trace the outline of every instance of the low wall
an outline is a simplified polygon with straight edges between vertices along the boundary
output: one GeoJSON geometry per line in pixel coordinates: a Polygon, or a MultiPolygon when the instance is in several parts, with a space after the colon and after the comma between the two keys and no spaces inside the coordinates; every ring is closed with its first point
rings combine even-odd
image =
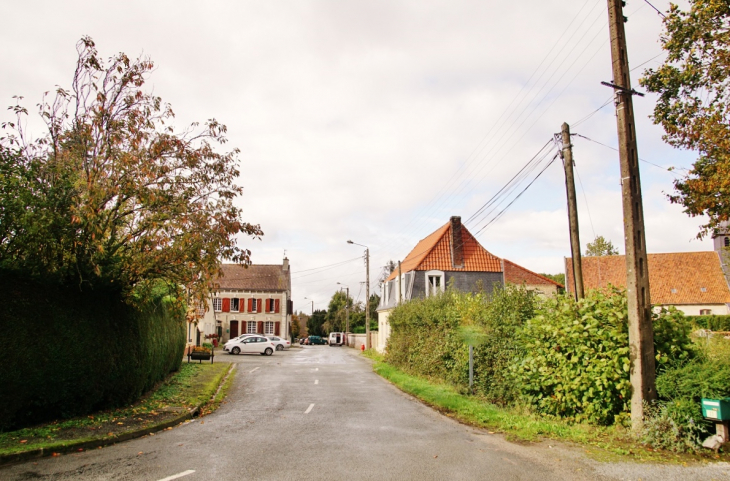
{"type": "MultiPolygon", "coordinates": [[[[348,342],[348,346],[356,349],[360,350],[365,343],[366,345],[366,334],[354,334],[350,333],[347,337],[348,342]]],[[[378,349],[378,331],[370,331],[371,344],[371,348],[378,349]]]]}

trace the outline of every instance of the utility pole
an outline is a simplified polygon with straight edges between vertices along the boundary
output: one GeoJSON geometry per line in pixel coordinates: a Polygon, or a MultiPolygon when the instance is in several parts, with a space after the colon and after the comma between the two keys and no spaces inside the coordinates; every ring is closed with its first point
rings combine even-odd
{"type": "Polygon", "coordinates": [[[402,302],[401,277],[401,262],[399,259],[398,264],[398,304],[399,306],[402,302]]]}
{"type": "Polygon", "coordinates": [[[349,332],[349,285],[346,289],[346,326],[345,333],[349,332]]]}
{"type": "Polygon", "coordinates": [[[642,427],[644,414],[644,401],[656,400],[655,377],[655,365],[648,271],[642,201],[632,97],[636,92],[631,88],[624,25],[623,0],[607,0],[609,17],[613,83],[604,83],[614,88],[618,133],[623,207],[626,261],[630,356],[631,367],[630,378],[632,387],[631,410],[632,430],[637,431],[642,427]]]}
{"type": "Polygon", "coordinates": [[[370,298],[369,291],[369,248],[366,247],[366,349],[371,349],[370,328],[370,315],[369,302],[370,298]]]}
{"type": "Polygon", "coordinates": [[[569,219],[569,225],[574,284],[575,288],[574,297],[578,300],[584,298],[584,288],[583,281],[578,218],[575,187],[573,171],[573,159],[569,125],[563,122],[561,131],[562,141],[562,147],[561,156],[563,160],[564,167],[569,219]]]}

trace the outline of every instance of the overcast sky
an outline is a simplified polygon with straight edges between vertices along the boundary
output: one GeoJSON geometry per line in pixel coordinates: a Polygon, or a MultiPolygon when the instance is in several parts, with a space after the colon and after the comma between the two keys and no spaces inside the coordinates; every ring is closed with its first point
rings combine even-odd
{"type": "MultiPolygon", "coordinates": [[[[618,155],[613,149],[618,141],[611,90],[599,82],[611,80],[606,0],[526,0],[513,2],[457,1],[151,1],[2,1],[0,35],[0,96],[8,106],[18,94],[31,109],[46,91],[69,86],[76,59],[75,43],[84,35],[92,36],[103,58],[121,51],[132,57],[150,56],[156,67],[146,86],[173,106],[179,127],[214,117],[229,127],[229,146],[240,148],[241,183],[246,189],[240,201],[247,221],[261,224],[265,235],[261,242],[241,238],[241,245],[252,250],[254,263],[281,263],[285,251],[292,265],[295,308],[309,312],[309,299],[323,309],[340,282],[364,300],[362,248],[345,243],[349,239],[370,247],[372,286],[387,260],[402,260],[418,241],[458,214],[465,222],[515,175],[568,122],[579,136],[574,141],[582,248],[597,235],[603,235],[624,251],[618,155]]],[[[556,151],[551,145],[543,162],[490,213],[465,223],[487,250],[537,272],[562,273],[564,256],[570,256],[564,176],[557,160],[497,220],[493,220],[548,163],[556,151]]],[[[635,98],[639,155],[641,164],[648,252],[710,250],[711,242],[693,240],[703,219],[690,218],[666,199],[676,175],[665,167],[690,168],[695,155],[668,148],[661,140],[662,131],[649,120],[655,97],[635,98]]],[[[625,10],[629,57],[635,89],[644,68],[656,66],[663,57],[659,42],[661,18],[644,0],[629,0],[625,10]]],[[[666,12],[669,1],[653,0],[654,6],[666,12]]]]}

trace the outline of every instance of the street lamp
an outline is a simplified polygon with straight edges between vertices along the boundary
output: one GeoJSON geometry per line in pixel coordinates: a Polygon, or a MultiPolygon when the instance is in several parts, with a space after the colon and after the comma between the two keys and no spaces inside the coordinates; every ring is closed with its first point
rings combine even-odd
{"type": "Polygon", "coordinates": [[[339,282],[336,283],[339,285],[343,285],[346,290],[346,300],[345,304],[346,312],[346,327],[345,332],[348,333],[349,331],[349,286],[346,286],[339,282]]]}
{"type": "Polygon", "coordinates": [[[365,247],[366,265],[366,349],[371,349],[370,334],[370,323],[369,302],[370,298],[369,293],[369,250],[368,246],[356,243],[351,240],[347,240],[347,244],[359,245],[357,246],[365,247]]]}

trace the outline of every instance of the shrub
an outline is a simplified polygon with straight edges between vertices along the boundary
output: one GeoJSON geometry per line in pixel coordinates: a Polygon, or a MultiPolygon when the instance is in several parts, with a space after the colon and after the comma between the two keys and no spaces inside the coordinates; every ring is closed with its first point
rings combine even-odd
{"type": "Polygon", "coordinates": [[[713,331],[730,331],[730,315],[701,315],[699,316],[688,316],[688,318],[695,327],[699,329],[707,329],[713,331]]]}
{"type": "Polygon", "coordinates": [[[697,450],[701,443],[703,437],[707,434],[707,430],[710,424],[702,420],[701,409],[698,404],[690,399],[678,399],[673,401],[650,404],[645,407],[645,418],[640,440],[644,443],[658,449],[664,449],[676,452],[687,452],[697,450]]]}
{"type": "MultiPolygon", "coordinates": [[[[548,299],[538,311],[536,317],[527,322],[519,334],[525,350],[525,356],[515,363],[512,368],[523,398],[542,413],[602,424],[612,424],[621,413],[628,411],[631,394],[627,303],[625,295],[616,289],[608,293],[593,291],[577,302],[567,295],[548,299]]],[[[692,358],[695,354],[689,335],[689,326],[680,312],[673,308],[653,314],[656,359],[658,372],[677,361],[692,358]]]]}
{"type": "Polygon", "coordinates": [[[109,287],[97,287],[93,290],[81,292],[78,286],[64,286],[54,282],[41,282],[0,270],[0,290],[6,294],[0,317],[0,340],[5,354],[0,377],[0,430],[15,428],[62,417],[81,415],[102,408],[120,406],[132,402],[170,372],[179,368],[183,356],[185,308],[165,285],[155,285],[143,294],[145,300],[137,308],[123,302],[120,290],[109,287]]]}

